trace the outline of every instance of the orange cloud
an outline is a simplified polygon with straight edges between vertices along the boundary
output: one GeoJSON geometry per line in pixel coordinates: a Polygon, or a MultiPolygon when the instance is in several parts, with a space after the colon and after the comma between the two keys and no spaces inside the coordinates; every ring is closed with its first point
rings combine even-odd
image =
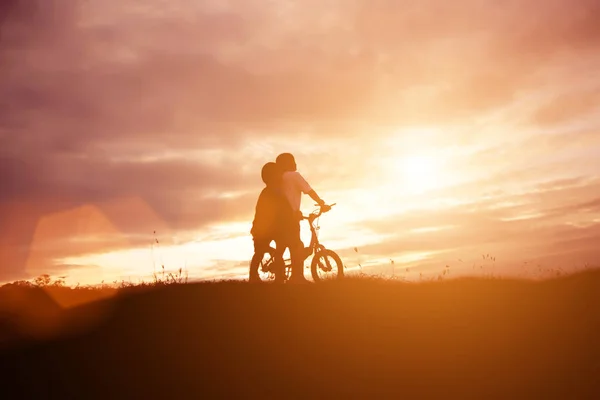
{"type": "MultiPolygon", "coordinates": [[[[0,6],[3,36],[0,48],[0,250],[7,263],[0,277],[14,277],[35,267],[52,269],[54,256],[112,249],[142,243],[153,230],[187,234],[212,223],[250,219],[260,183],[257,170],[281,151],[294,151],[314,185],[342,196],[354,188],[379,200],[390,196],[400,207],[410,201],[393,188],[383,196],[377,189],[402,185],[379,162],[390,153],[389,137],[412,139],[425,135],[419,125],[437,128],[431,139],[410,148],[398,139],[398,160],[412,152],[450,153],[446,174],[457,179],[450,187],[428,192],[428,196],[469,203],[473,209],[445,211],[432,220],[427,212],[416,213],[417,221],[401,220],[416,229],[423,223],[468,226],[468,232],[455,238],[448,232],[430,233],[456,248],[463,241],[493,240],[511,235],[519,241],[526,229],[547,223],[555,232],[562,226],[553,218],[582,212],[580,206],[594,200],[595,182],[569,180],[599,174],[593,163],[597,156],[596,87],[589,82],[600,67],[594,48],[600,43],[600,8],[597,1],[503,2],[465,0],[446,4],[442,2],[371,1],[276,3],[267,8],[252,1],[240,0],[218,5],[177,0],[168,3],[148,0],[143,7],[131,8],[132,1],[72,2],[10,0],[0,6]],[[114,239],[29,254],[33,243],[46,245],[108,230],[115,233],[114,239]],[[534,219],[498,222],[538,210],[544,215],[534,219]],[[510,201],[527,203],[493,212],[490,208],[510,201]]],[[[419,238],[410,243],[416,249],[435,248],[435,240],[419,238]]],[[[371,224],[380,233],[393,233],[394,226],[371,224]]]]}

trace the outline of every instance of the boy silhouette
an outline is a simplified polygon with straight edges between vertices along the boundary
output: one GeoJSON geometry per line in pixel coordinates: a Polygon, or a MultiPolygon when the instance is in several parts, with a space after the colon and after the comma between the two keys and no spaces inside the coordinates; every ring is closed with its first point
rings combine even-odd
{"type": "Polygon", "coordinates": [[[282,153],[276,157],[276,164],[282,169],[281,188],[288,202],[294,217],[291,222],[283,227],[284,231],[285,241],[288,245],[290,249],[290,255],[292,263],[292,273],[289,282],[298,283],[309,282],[305,279],[303,268],[304,261],[307,256],[300,235],[300,222],[302,218],[302,214],[300,209],[301,203],[301,198],[303,193],[309,195],[323,210],[329,207],[318,195],[304,178],[298,171],[294,156],[290,153],[282,153]]]}
{"type": "Polygon", "coordinates": [[[275,259],[275,271],[276,281],[281,281],[283,277],[283,252],[287,246],[285,232],[289,231],[293,217],[292,210],[282,191],[281,185],[282,181],[282,170],[276,163],[268,162],[263,167],[261,171],[261,178],[265,184],[265,188],[261,192],[257,201],[251,232],[254,243],[254,254],[250,263],[249,282],[260,282],[258,268],[264,256],[270,249],[270,244],[273,239],[276,243],[275,259]]]}

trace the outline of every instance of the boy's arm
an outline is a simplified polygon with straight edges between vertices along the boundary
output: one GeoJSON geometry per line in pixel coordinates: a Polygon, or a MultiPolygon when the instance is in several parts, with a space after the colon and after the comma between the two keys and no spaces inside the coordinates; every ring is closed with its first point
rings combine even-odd
{"type": "Polygon", "coordinates": [[[322,207],[325,206],[325,203],[318,195],[314,190],[312,190],[308,193],[307,193],[318,205],[322,207]]]}
{"type": "Polygon", "coordinates": [[[266,202],[266,194],[264,189],[259,195],[256,205],[255,210],[255,219],[260,219],[264,218],[263,215],[265,210],[266,202]]]}
{"type": "Polygon", "coordinates": [[[254,237],[261,237],[265,235],[271,222],[270,213],[271,211],[267,193],[264,189],[260,194],[256,204],[255,213],[255,217],[253,223],[253,227],[252,232],[254,237]]]}
{"type": "Polygon", "coordinates": [[[295,176],[296,178],[296,182],[298,186],[301,190],[304,193],[308,195],[321,207],[325,205],[325,203],[320,197],[312,188],[300,173],[296,172],[295,176]]]}

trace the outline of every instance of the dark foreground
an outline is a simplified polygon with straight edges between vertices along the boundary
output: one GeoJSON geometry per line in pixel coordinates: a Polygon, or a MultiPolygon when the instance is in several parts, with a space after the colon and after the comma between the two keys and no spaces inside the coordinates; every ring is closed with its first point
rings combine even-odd
{"type": "MultiPolygon", "coordinates": [[[[541,283],[478,279],[418,284],[389,283],[359,280],[333,284],[298,286],[259,286],[242,283],[195,284],[128,292],[117,297],[63,311],[50,303],[43,306],[69,331],[54,338],[14,341],[16,330],[5,317],[4,328],[13,332],[4,336],[4,348],[0,360],[1,398],[107,398],[245,398],[326,398],[330,399],[421,398],[600,398],[600,272],[587,272],[541,283]]],[[[47,319],[44,330],[57,324],[47,319]]],[[[38,293],[47,303],[52,298],[38,293]]]]}

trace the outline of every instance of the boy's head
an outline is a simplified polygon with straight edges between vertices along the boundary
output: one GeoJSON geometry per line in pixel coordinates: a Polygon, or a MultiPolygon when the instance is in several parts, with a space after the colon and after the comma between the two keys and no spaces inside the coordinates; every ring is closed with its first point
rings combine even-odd
{"type": "Polygon", "coordinates": [[[281,172],[280,167],[276,163],[272,162],[267,162],[262,168],[261,173],[261,177],[264,183],[268,186],[278,183],[278,178],[280,178],[281,172]]]}
{"type": "Polygon", "coordinates": [[[291,153],[283,153],[279,155],[278,155],[276,159],[276,164],[281,167],[283,171],[295,171],[297,170],[297,166],[294,157],[291,153]]]}

